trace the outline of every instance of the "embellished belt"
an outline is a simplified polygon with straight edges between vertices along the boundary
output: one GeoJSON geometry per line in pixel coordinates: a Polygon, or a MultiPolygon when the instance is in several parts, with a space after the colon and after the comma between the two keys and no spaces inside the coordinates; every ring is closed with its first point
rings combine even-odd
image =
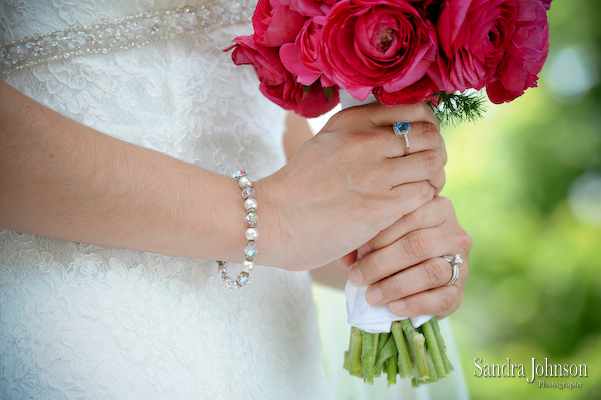
{"type": "Polygon", "coordinates": [[[210,3],[196,7],[184,7],[160,11],[148,12],[84,27],[75,26],[59,31],[27,37],[0,47],[0,75],[53,60],[64,59],[80,55],[105,53],[116,50],[138,47],[157,41],[191,35],[218,27],[251,20],[252,8],[244,7],[240,4],[230,4],[226,6],[218,3],[210,3]]]}

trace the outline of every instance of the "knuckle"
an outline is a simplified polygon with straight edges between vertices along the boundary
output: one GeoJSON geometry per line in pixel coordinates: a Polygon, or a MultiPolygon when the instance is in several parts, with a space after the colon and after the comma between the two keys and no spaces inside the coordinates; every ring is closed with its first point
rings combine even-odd
{"type": "Polygon", "coordinates": [[[376,252],[370,254],[367,258],[367,262],[362,269],[363,278],[367,281],[377,280],[381,277],[381,273],[383,262],[380,252],[376,251],[376,252]]]}
{"type": "Polygon", "coordinates": [[[427,171],[437,174],[444,170],[444,166],[441,158],[438,152],[431,150],[423,152],[423,158],[424,156],[423,162],[427,171]]]}
{"type": "Polygon", "coordinates": [[[409,226],[414,227],[420,227],[424,225],[423,223],[425,218],[424,211],[423,213],[422,208],[418,208],[418,209],[408,214],[404,217],[409,226]]]}
{"type": "MultiPolygon", "coordinates": [[[[447,268],[442,264],[442,260],[436,259],[428,263],[425,269],[426,270],[427,278],[430,284],[434,287],[438,286],[442,283],[446,282],[445,277],[447,274],[447,268]]],[[[445,260],[444,263],[448,264],[445,260]]]]}
{"type": "MultiPolygon", "coordinates": [[[[383,290],[383,294],[385,299],[397,299],[402,297],[403,288],[404,288],[402,284],[400,279],[395,275],[387,280],[388,286],[387,290],[383,290]]],[[[384,287],[381,288],[384,289],[384,287]]]]}
{"type": "Polygon", "coordinates": [[[439,202],[441,206],[445,209],[454,211],[454,207],[452,202],[449,197],[443,196],[437,196],[437,200],[435,201],[439,202]]]}
{"type": "Polygon", "coordinates": [[[421,182],[417,182],[414,186],[415,196],[416,197],[423,200],[424,199],[428,199],[433,198],[433,197],[435,193],[435,189],[431,186],[429,182],[425,181],[419,181],[421,182]]]}
{"type": "Polygon", "coordinates": [[[431,149],[435,149],[443,147],[443,140],[439,130],[437,126],[432,123],[428,122],[424,122],[423,127],[423,131],[422,131],[427,148],[431,149]]]}
{"type": "Polygon", "coordinates": [[[428,253],[429,247],[429,242],[423,234],[418,231],[408,234],[403,242],[403,247],[405,252],[411,257],[421,259],[428,253]]]}
{"type": "Polygon", "coordinates": [[[440,305],[441,305],[443,309],[447,310],[453,307],[454,304],[457,297],[453,290],[440,290],[439,293],[439,297],[440,305]]]}
{"type": "Polygon", "coordinates": [[[473,244],[473,240],[471,235],[466,231],[462,229],[461,228],[460,239],[460,246],[468,252],[471,250],[473,244]]]}

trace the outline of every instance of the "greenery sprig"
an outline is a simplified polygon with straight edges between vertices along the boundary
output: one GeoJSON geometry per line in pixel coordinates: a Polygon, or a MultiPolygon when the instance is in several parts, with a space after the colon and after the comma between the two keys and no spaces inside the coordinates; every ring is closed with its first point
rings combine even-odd
{"type": "Polygon", "coordinates": [[[451,93],[437,92],[428,102],[433,109],[435,114],[441,123],[446,126],[455,126],[464,121],[475,122],[481,119],[486,111],[486,98],[481,92],[475,91],[469,91],[461,93],[451,93]]]}

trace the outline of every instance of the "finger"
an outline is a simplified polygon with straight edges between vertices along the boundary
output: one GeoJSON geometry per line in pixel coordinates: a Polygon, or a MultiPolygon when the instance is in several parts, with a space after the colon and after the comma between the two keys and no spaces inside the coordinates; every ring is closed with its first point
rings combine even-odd
{"type": "Polygon", "coordinates": [[[420,182],[409,183],[399,186],[391,190],[386,190],[386,197],[385,202],[380,202],[374,207],[381,213],[383,224],[377,227],[375,232],[379,232],[389,227],[405,215],[410,213],[418,209],[433,199],[435,195],[435,188],[426,181],[418,181],[420,182]]]}
{"type": "MultiPolygon", "coordinates": [[[[369,304],[374,306],[378,306],[400,298],[404,298],[412,295],[432,289],[444,286],[450,282],[453,275],[453,267],[450,262],[441,257],[436,257],[401,271],[370,286],[366,293],[366,298],[369,304]]],[[[457,282],[455,283],[458,287],[463,288],[468,272],[467,263],[458,266],[459,276],[457,282]]]]}
{"type": "Polygon", "coordinates": [[[398,300],[388,303],[389,310],[395,315],[407,317],[415,317],[421,315],[434,315],[442,317],[448,316],[458,309],[461,303],[463,296],[463,291],[458,287],[454,285],[452,286],[445,286],[423,292],[398,300]]]}
{"type": "Polygon", "coordinates": [[[338,262],[341,268],[348,269],[351,265],[352,263],[356,261],[357,257],[357,251],[354,251],[344,256],[340,259],[339,258],[338,262]]]}
{"type": "Polygon", "coordinates": [[[431,107],[424,102],[407,105],[389,107],[376,103],[374,103],[364,107],[359,107],[357,111],[365,113],[367,118],[375,125],[380,126],[391,126],[400,121],[406,121],[410,123],[418,121],[426,121],[438,127],[441,126],[431,107]]]}
{"type": "Polygon", "coordinates": [[[418,264],[426,260],[448,254],[455,254],[464,248],[465,242],[460,228],[457,229],[444,224],[438,227],[423,229],[409,233],[390,245],[367,255],[353,264],[350,271],[350,279],[356,286],[364,286],[374,283],[410,266],[418,264]]]}
{"type": "Polygon", "coordinates": [[[400,157],[387,160],[385,167],[387,182],[392,188],[408,183],[423,181],[427,181],[436,189],[436,193],[440,192],[444,186],[445,182],[445,174],[443,162],[438,152],[431,150],[428,150],[409,155],[405,157],[400,157]]]}
{"type": "Polygon", "coordinates": [[[409,153],[407,151],[405,138],[396,136],[393,130],[392,126],[378,127],[378,130],[384,138],[380,146],[381,153],[384,157],[389,158],[399,157],[427,150],[434,150],[438,152],[445,165],[447,161],[447,156],[445,144],[438,127],[429,122],[419,121],[411,122],[411,128],[407,135],[407,141],[409,144],[409,153]]]}
{"type": "Polygon", "coordinates": [[[439,226],[449,219],[456,219],[453,206],[451,202],[447,197],[441,196],[435,196],[432,200],[416,210],[404,216],[393,224],[388,228],[382,231],[365,245],[360,248],[359,253],[362,257],[369,253],[383,248],[388,246],[400,238],[413,231],[439,226]]]}

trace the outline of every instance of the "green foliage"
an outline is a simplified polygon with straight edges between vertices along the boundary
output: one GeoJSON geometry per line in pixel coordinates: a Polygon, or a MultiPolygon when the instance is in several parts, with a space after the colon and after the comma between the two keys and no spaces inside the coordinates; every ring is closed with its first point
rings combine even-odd
{"type": "Polygon", "coordinates": [[[435,114],[443,126],[456,126],[463,122],[476,122],[482,119],[486,109],[486,100],[484,96],[481,92],[473,91],[469,91],[462,93],[453,93],[449,94],[442,92],[436,93],[429,102],[432,107],[435,114]]]}

